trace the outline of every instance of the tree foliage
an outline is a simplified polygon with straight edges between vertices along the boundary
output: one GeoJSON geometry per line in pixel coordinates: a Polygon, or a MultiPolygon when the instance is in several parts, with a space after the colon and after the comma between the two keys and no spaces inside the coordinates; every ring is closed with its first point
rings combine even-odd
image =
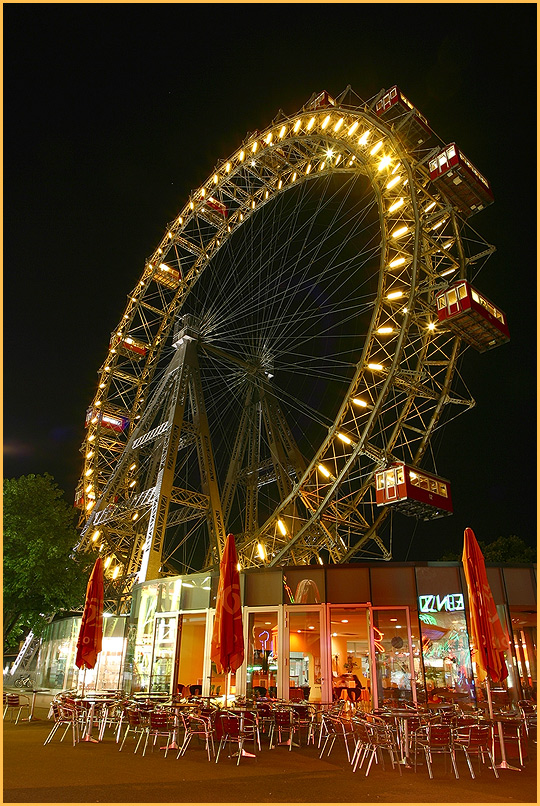
{"type": "MultiPolygon", "coordinates": [[[[478,540],[480,548],[487,563],[536,563],[536,548],[529,546],[519,537],[514,534],[509,536],[501,536],[489,543],[478,540]]],[[[462,557],[461,553],[453,552],[447,552],[441,559],[441,561],[461,561],[462,557]]]]}
{"type": "Polygon", "coordinates": [[[3,523],[3,539],[4,649],[12,648],[32,628],[37,635],[49,617],[58,612],[80,607],[83,602],[90,568],[95,558],[89,555],[75,560],[70,554],[79,538],[75,525],[75,510],[63,498],[63,494],[49,474],[33,475],[4,480],[3,523]]]}

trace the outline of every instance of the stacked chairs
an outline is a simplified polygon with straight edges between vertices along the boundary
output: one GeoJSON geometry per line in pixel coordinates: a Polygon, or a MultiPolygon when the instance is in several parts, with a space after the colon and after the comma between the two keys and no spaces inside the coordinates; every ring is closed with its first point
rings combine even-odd
{"type": "Polygon", "coordinates": [[[215,756],[215,749],[214,740],[215,730],[210,717],[200,716],[193,712],[189,713],[180,712],[180,717],[184,730],[184,739],[176,758],[184,755],[193,737],[197,737],[199,740],[204,739],[206,752],[207,750],[208,761],[211,761],[211,754],[215,756]]]}
{"type": "Polygon", "coordinates": [[[329,712],[325,712],[322,717],[321,728],[321,734],[319,742],[319,747],[322,741],[322,748],[319,757],[322,758],[328,745],[327,757],[330,755],[336,740],[343,740],[349,762],[351,761],[351,755],[349,742],[355,743],[354,728],[353,720],[340,716],[335,716],[329,712]]]}
{"type": "Polygon", "coordinates": [[[433,754],[442,754],[450,756],[455,777],[459,778],[456,761],[455,748],[453,738],[453,727],[449,724],[429,724],[417,730],[415,734],[415,773],[417,766],[417,754],[419,750],[423,750],[430,779],[433,779],[432,762],[432,758],[433,754]]]}
{"type": "Polygon", "coordinates": [[[58,729],[65,726],[65,729],[60,741],[62,742],[70,727],[72,728],[73,742],[73,747],[79,741],[80,735],[80,728],[77,710],[72,706],[66,704],[60,700],[53,700],[51,703],[51,708],[54,724],[50,732],[45,740],[44,745],[50,743],[58,729]]]}
{"type": "Polygon", "coordinates": [[[29,717],[30,713],[30,700],[24,695],[20,695],[17,693],[9,693],[5,695],[3,718],[5,719],[8,712],[11,712],[11,721],[13,721],[13,716],[16,710],[17,712],[17,716],[14,723],[17,724],[19,720],[22,711],[26,709],[29,717]]]}
{"type": "Polygon", "coordinates": [[[493,732],[492,726],[488,725],[477,724],[462,725],[455,727],[454,743],[456,748],[463,749],[472,778],[475,778],[470,756],[475,755],[483,762],[486,755],[496,778],[499,777],[494,761],[494,757],[492,754],[493,732]]]}
{"type": "Polygon", "coordinates": [[[273,717],[273,721],[270,728],[269,743],[270,749],[274,749],[275,745],[274,740],[275,733],[277,732],[279,745],[282,743],[282,734],[287,732],[288,736],[287,742],[289,745],[289,751],[292,751],[293,739],[294,735],[297,729],[294,719],[294,713],[291,707],[278,707],[274,708],[273,717]]]}
{"type": "Polygon", "coordinates": [[[367,761],[365,776],[368,777],[374,758],[378,764],[379,757],[384,770],[384,751],[389,754],[393,769],[397,766],[401,776],[401,770],[396,733],[390,725],[381,721],[372,722],[356,718],[353,722],[355,741],[355,747],[351,761],[354,772],[367,761]]]}

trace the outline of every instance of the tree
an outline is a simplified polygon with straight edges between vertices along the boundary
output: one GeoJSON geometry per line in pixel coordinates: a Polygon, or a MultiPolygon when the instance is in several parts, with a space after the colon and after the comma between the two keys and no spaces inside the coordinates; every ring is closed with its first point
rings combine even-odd
{"type": "MultiPolygon", "coordinates": [[[[480,547],[482,551],[485,561],[489,563],[536,563],[536,548],[529,546],[519,537],[515,535],[511,535],[507,537],[501,536],[489,543],[478,541],[480,547]]],[[[448,552],[440,559],[443,561],[460,561],[462,557],[461,553],[452,552],[448,552]]]]}
{"type": "Polygon", "coordinates": [[[74,559],[71,555],[79,537],[75,527],[75,510],[62,498],[63,494],[49,474],[33,475],[4,480],[3,524],[4,571],[4,649],[16,648],[18,641],[31,629],[39,635],[48,618],[58,612],[80,607],[83,602],[90,569],[95,557],[88,555],[74,559]]]}

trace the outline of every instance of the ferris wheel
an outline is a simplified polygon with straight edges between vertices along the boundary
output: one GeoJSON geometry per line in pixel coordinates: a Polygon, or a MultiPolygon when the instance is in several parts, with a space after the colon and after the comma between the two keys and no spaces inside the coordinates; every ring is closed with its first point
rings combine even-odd
{"type": "MultiPolygon", "coordinates": [[[[263,131],[255,131],[194,190],[147,261],[108,346],[94,398],[87,412],[83,475],[75,499],[81,510],[81,551],[99,547],[105,558],[111,601],[124,602],[134,581],[217,567],[228,532],[234,532],[241,567],[311,563],[340,563],[361,558],[391,559],[391,548],[384,524],[390,510],[375,495],[375,474],[397,464],[437,472],[429,442],[443,423],[475,405],[457,369],[468,335],[438,318],[436,299],[455,280],[468,278],[495,251],[470,227],[470,216],[491,202],[490,186],[465,157],[456,159],[396,86],[365,103],[348,88],[335,99],[324,92],[314,95],[295,116],[281,113],[263,131]]],[[[420,517],[438,517],[445,512],[427,503],[420,517]]]]}

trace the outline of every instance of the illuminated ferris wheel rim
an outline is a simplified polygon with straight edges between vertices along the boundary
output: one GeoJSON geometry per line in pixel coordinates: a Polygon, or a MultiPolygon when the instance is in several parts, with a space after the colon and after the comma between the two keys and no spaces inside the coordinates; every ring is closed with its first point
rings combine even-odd
{"type": "MultiPolygon", "coordinates": [[[[381,466],[397,458],[390,448],[382,451],[367,441],[399,367],[406,346],[412,318],[425,317],[427,328],[432,326],[426,306],[418,303],[420,244],[430,244],[432,266],[422,265],[424,282],[427,275],[440,284],[444,276],[463,269],[463,262],[451,248],[460,243],[459,218],[440,192],[434,193],[422,163],[414,160],[390,127],[368,109],[333,105],[322,109],[304,109],[249,136],[230,158],[221,162],[200,187],[193,191],[179,215],[170,224],[163,239],[145,265],[141,280],[129,297],[127,308],[110,344],[110,352],[101,370],[100,389],[93,405],[93,411],[106,411],[105,398],[117,359],[117,351],[129,337],[130,326],[148,288],[157,276],[175,272],[165,263],[173,246],[194,258],[190,267],[178,279],[177,287],[147,353],[129,416],[133,429],[140,416],[144,395],[171,327],[199,276],[233,233],[259,209],[293,186],[324,175],[356,172],[367,176],[377,199],[381,234],[381,255],[378,296],[360,360],[333,425],[289,497],[261,529],[261,535],[280,521],[280,512],[321,467],[336,437],[352,446],[346,461],[331,478],[323,500],[328,502],[360,453],[368,455],[381,466]],[[209,218],[216,232],[205,244],[197,244],[190,233],[192,223],[209,218]],[[364,409],[365,423],[352,438],[343,425],[350,423],[353,405],[364,409]],[[367,374],[381,374],[381,382],[369,386],[373,399],[363,399],[356,394],[367,374]],[[249,192],[239,193],[235,181],[251,171],[257,180],[249,192]]],[[[457,355],[453,349],[438,403],[447,395],[457,355]]],[[[419,461],[430,437],[428,433],[414,459],[419,461]]],[[[312,512],[311,523],[324,511],[324,502],[312,512]]],[[[86,510],[92,520],[93,499],[86,510]]],[[[90,449],[86,452],[94,458],[99,451],[90,449]]],[[[399,426],[392,437],[395,445],[399,426]]]]}

